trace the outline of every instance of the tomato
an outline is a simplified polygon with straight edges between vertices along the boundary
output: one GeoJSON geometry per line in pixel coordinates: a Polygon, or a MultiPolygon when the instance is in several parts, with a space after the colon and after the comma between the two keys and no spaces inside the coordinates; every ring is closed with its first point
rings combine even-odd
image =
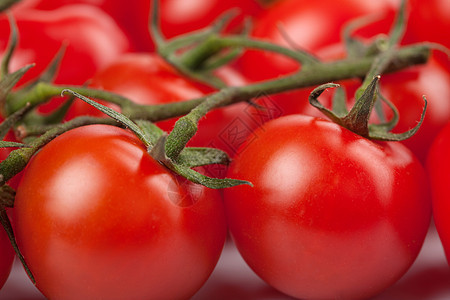
{"type": "Polygon", "coordinates": [[[49,299],[188,299],[199,289],[209,276],[218,261],[226,236],[226,224],[222,202],[217,191],[191,183],[176,176],[148,155],[146,149],[134,135],[124,129],[103,125],[91,125],[66,132],[49,143],[35,156],[27,167],[17,193],[14,214],[16,234],[19,246],[36,280],[38,289],[49,299]]]}
{"type": "MultiPolygon", "coordinates": [[[[160,11],[161,27],[164,35],[169,38],[182,34],[207,27],[218,18],[231,9],[236,9],[236,15],[228,27],[228,30],[235,30],[242,25],[244,18],[257,15],[262,9],[261,5],[255,0],[233,0],[229,1],[211,0],[192,0],[188,1],[180,0],[162,0],[160,3],[160,11]]],[[[121,1],[97,0],[28,0],[31,6],[41,9],[53,9],[69,3],[84,3],[94,5],[100,7],[111,15],[129,36],[138,51],[145,51],[152,50],[154,46],[148,30],[149,16],[151,0],[136,0],[132,2],[121,1]]]]}
{"type": "MultiPolygon", "coordinates": [[[[388,13],[392,14],[395,8],[390,1],[379,1],[375,2],[352,0],[337,1],[327,0],[312,1],[284,0],[277,2],[258,17],[255,22],[251,36],[255,38],[264,40],[290,48],[294,45],[313,54],[319,49],[332,44],[338,43],[341,39],[341,31],[346,23],[357,17],[368,15],[388,13]]],[[[262,80],[293,72],[299,68],[298,64],[291,60],[280,55],[261,50],[252,50],[246,52],[239,62],[245,76],[255,80],[262,80]],[[255,68],[262,65],[264,68],[255,68]]],[[[369,36],[380,32],[387,32],[390,23],[385,21],[370,32],[365,33],[369,36]]]]}
{"type": "MultiPolygon", "coordinates": [[[[18,47],[11,61],[11,72],[33,62],[36,64],[24,77],[20,82],[20,85],[35,78],[46,69],[63,44],[67,45],[58,73],[55,79],[55,83],[66,84],[84,84],[99,68],[103,67],[122,54],[130,50],[130,46],[126,36],[109,16],[97,7],[84,5],[72,5],[63,7],[50,11],[46,11],[27,9],[13,11],[13,15],[16,20],[20,37],[18,47]]],[[[0,17],[0,57],[7,45],[10,32],[10,26],[6,17],[3,13],[0,17]]]]}
{"type": "Polygon", "coordinates": [[[447,259],[450,266],[450,221],[448,218],[448,213],[450,210],[450,204],[449,200],[450,191],[449,187],[450,179],[450,174],[448,171],[450,167],[450,121],[440,132],[434,141],[430,149],[427,160],[427,168],[429,175],[431,184],[433,199],[433,215],[435,224],[445,250],[447,259]]]}
{"type": "MultiPolygon", "coordinates": [[[[214,91],[211,87],[201,84],[182,75],[155,53],[131,53],[123,56],[107,67],[100,71],[91,79],[90,87],[107,90],[120,94],[139,104],[159,104],[183,101],[201,97],[214,91]]],[[[251,116],[246,114],[248,110],[248,104],[241,103],[213,111],[200,121],[198,133],[189,144],[193,146],[214,146],[229,152],[232,141],[224,140],[224,136],[229,127],[237,121],[242,122],[249,128],[255,128],[256,124],[249,120],[251,116]]],[[[246,84],[246,80],[231,68],[225,67],[217,71],[217,75],[224,80],[227,84],[236,86],[246,84]]],[[[85,114],[104,116],[101,112],[78,100],[73,109],[69,112],[68,119],[85,114]]],[[[176,118],[158,123],[159,126],[168,131],[172,129],[176,118]]],[[[250,133],[250,129],[245,132],[250,133]]]]}
{"type": "MultiPolygon", "coordinates": [[[[443,128],[450,118],[450,73],[442,67],[433,58],[425,65],[415,66],[399,72],[383,75],[381,79],[380,88],[383,95],[393,103],[399,111],[400,120],[393,132],[403,132],[415,126],[419,120],[424,106],[422,95],[426,96],[428,103],[424,121],[419,130],[413,137],[402,142],[410,148],[421,161],[425,162],[428,151],[434,139],[439,131],[443,128]]],[[[392,113],[388,113],[388,118],[391,114],[392,113]]]]}
{"type": "Polygon", "coordinates": [[[0,258],[1,256],[0,263],[0,290],[7,280],[10,274],[14,260],[15,254],[5,230],[2,228],[0,228],[0,258]]]}
{"type": "Polygon", "coordinates": [[[290,296],[306,299],[365,299],[375,295],[394,283],[405,273],[417,257],[427,232],[431,216],[431,208],[426,176],[423,167],[410,151],[400,143],[369,141],[327,120],[304,115],[293,115],[279,118],[266,123],[254,133],[256,137],[244,144],[232,163],[227,176],[247,180],[253,183],[254,187],[239,186],[224,190],[224,202],[230,231],[237,248],[249,266],[267,283],[290,296]]]}
{"type": "MultiPolygon", "coordinates": [[[[446,0],[431,0],[427,1],[417,0],[411,0],[411,13],[409,25],[418,41],[428,41],[438,43],[450,49],[450,40],[447,33],[450,29],[450,2],[446,0]]],[[[439,61],[445,65],[450,69],[450,61],[447,55],[442,53],[438,53],[439,61]]]]}
{"type": "MultiPolygon", "coordinates": [[[[381,19],[354,32],[358,37],[369,38],[381,33],[387,33],[393,20],[399,1],[357,1],[353,0],[335,1],[325,0],[313,1],[283,0],[277,2],[256,18],[251,37],[263,40],[290,48],[297,47],[308,52],[324,61],[331,61],[344,58],[345,54],[341,40],[341,32],[346,24],[357,17],[368,16],[377,16],[381,19]]],[[[258,50],[248,50],[238,59],[237,64],[244,76],[254,81],[272,79],[289,74],[301,68],[299,64],[290,59],[271,52],[258,50]]],[[[299,113],[317,116],[317,112],[308,105],[308,97],[313,88],[305,88],[270,96],[281,115],[295,114],[299,113]]],[[[350,79],[339,83],[347,88],[350,96],[360,84],[359,79],[350,79]]]]}

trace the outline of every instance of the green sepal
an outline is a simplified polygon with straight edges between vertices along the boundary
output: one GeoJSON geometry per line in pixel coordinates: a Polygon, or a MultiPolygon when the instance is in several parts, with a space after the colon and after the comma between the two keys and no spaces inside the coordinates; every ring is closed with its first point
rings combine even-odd
{"type": "Polygon", "coordinates": [[[347,105],[347,94],[344,88],[340,86],[338,87],[337,87],[332,100],[332,110],[337,116],[342,117],[348,114],[347,105]]]}
{"type": "Polygon", "coordinates": [[[369,85],[364,91],[360,98],[356,100],[355,104],[350,111],[346,116],[342,118],[345,127],[354,132],[364,137],[369,137],[369,127],[368,129],[370,115],[373,109],[374,104],[377,96],[378,83],[380,79],[380,76],[375,76],[369,85]]]}
{"type": "Polygon", "coordinates": [[[8,74],[9,74],[9,67],[10,61],[15,50],[17,48],[19,36],[18,31],[17,25],[12,15],[12,14],[7,13],[9,14],[7,14],[11,32],[9,38],[6,50],[3,55],[2,62],[1,60],[0,78],[2,78],[8,74]]]}
{"type": "Polygon", "coordinates": [[[377,124],[369,124],[369,119],[375,103],[379,97],[378,86],[380,76],[375,76],[360,98],[356,102],[350,111],[343,117],[341,111],[337,113],[324,107],[317,99],[326,89],[331,88],[339,87],[339,85],[332,83],[325,84],[318,87],[312,91],[309,97],[310,104],[317,108],[331,120],[336,123],[359,135],[372,140],[393,141],[401,141],[409,138],[417,132],[423,121],[427,106],[427,102],[425,97],[423,98],[425,103],[421,117],[417,125],[413,128],[403,133],[393,133],[389,131],[398,123],[398,113],[394,105],[382,96],[382,100],[388,104],[394,112],[394,117],[388,122],[377,124]]]}
{"type": "Polygon", "coordinates": [[[245,184],[247,185],[254,186],[250,182],[242,180],[225,178],[224,179],[218,178],[214,178],[206,176],[186,166],[177,164],[172,164],[170,167],[173,171],[191,181],[192,182],[214,189],[222,189],[245,184]]]}
{"type": "Polygon", "coordinates": [[[8,96],[9,94],[18,82],[28,70],[34,66],[34,64],[30,64],[12,73],[7,74],[3,76],[0,82],[0,105],[3,110],[8,96]]]}
{"type": "Polygon", "coordinates": [[[326,90],[329,88],[336,88],[341,86],[339,84],[331,83],[326,83],[328,84],[324,84],[317,87],[310,93],[309,98],[309,103],[320,111],[331,120],[335,123],[342,125],[342,116],[329,109],[322,105],[322,104],[319,100],[318,102],[318,97],[326,90]]]}
{"type": "MultiPolygon", "coordinates": [[[[150,155],[157,160],[176,173],[195,183],[201,184],[207,187],[217,189],[230,187],[243,184],[252,184],[247,181],[224,178],[226,179],[213,178],[203,175],[192,169],[189,164],[201,163],[199,158],[190,160],[186,157],[180,159],[185,163],[175,162],[168,158],[165,152],[165,143],[167,136],[163,131],[156,142],[152,140],[160,134],[150,135],[149,137],[146,133],[154,126],[139,120],[141,127],[139,126],[127,117],[117,112],[110,108],[105,106],[82,95],[69,89],[64,89],[61,94],[69,93],[91,105],[109,116],[134,132],[138,137],[146,146],[150,155]]],[[[217,164],[217,156],[224,159],[218,154],[220,150],[209,152],[210,157],[209,160],[217,164]],[[216,157],[212,158],[215,154],[216,157]]],[[[183,148],[180,154],[184,152],[183,156],[188,155],[190,151],[196,151],[196,154],[204,150],[185,150],[190,148],[183,148]]],[[[179,159],[181,155],[177,155],[177,159],[179,159]]]]}
{"type": "Polygon", "coordinates": [[[402,141],[414,136],[419,129],[422,124],[424,119],[427,106],[427,101],[425,96],[423,97],[424,103],[424,107],[419,121],[416,126],[409,130],[405,132],[401,133],[394,133],[386,131],[386,128],[377,126],[376,124],[369,124],[369,131],[370,133],[369,138],[374,140],[389,141],[402,141]]]}
{"type": "Polygon", "coordinates": [[[202,147],[188,147],[183,149],[177,159],[177,163],[184,166],[189,167],[195,167],[208,165],[213,164],[217,164],[228,165],[231,161],[231,160],[227,153],[219,149],[214,148],[202,147]]]}
{"type": "Polygon", "coordinates": [[[68,93],[80,99],[94,107],[107,115],[123,125],[128,128],[135,133],[138,138],[143,142],[146,147],[153,145],[151,141],[144,132],[139,126],[124,115],[119,113],[112,109],[99,103],[88,98],[76,92],[69,89],[64,89],[61,93],[61,95],[68,93]]]}
{"type": "Polygon", "coordinates": [[[368,126],[371,126],[378,127],[385,131],[389,131],[393,129],[398,123],[399,119],[399,112],[398,110],[392,102],[387,99],[378,91],[378,98],[379,100],[375,102],[374,109],[377,115],[380,120],[380,124],[372,124],[368,126]],[[382,105],[383,102],[392,110],[393,114],[393,116],[391,120],[387,121],[385,115],[382,105]]]}
{"type": "Polygon", "coordinates": [[[146,120],[136,120],[135,122],[141,129],[143,133],[148,139],[153,147],[157,142],[163,135],[167,135],[167,133],[155,124],[153,122],[146,120]]]}
{"type": "Polygon", "coordinates": [[[14,189],[7,184],[4,184],[4,185],[0,187],[0,205],[1,207],[5,207],[12,208],[14,205],[14,203],[16,192],[14,189]]]}
{"type": "Polygon", "coordinates": [[[21,1],[22,0],[2,0],[2,2],[0,2],[0,12],[2,12],[8,9],[14,5],[15,4],[21,1]]]}
{"type": "MultiPolygon", "coordinates": [[[[33,284],[36,284],[36,281],[23,256],[20,251],[16,241],[13,229],[8,215],[4,206],[0,206],[0,222],[7,234],[13,248],[17,256],[20,260],[26,272],[31,280],[33,284]]],[[[5,190],[9,186],[5,185],[0,188],[0,189],[5,190]]]]}
{"type": "Polygon", "coordinates": [[[373,45],[367,45],[352,36],[354,31],[376,21],[378,17],[376,18],[372,15],[366,15],[352,20],[343,28],[342,33],[343,40],[346,50],[348,57],[363,57],[367,55],[372,51],[373,45]]]}

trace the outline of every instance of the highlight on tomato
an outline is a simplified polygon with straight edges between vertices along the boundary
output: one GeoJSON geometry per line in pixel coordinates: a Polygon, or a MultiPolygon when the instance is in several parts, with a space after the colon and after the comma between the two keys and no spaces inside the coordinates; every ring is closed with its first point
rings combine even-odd
{"type": "Polygon", "coordinates": [[[36,281],[36,287],[49,299],[188,299],[203,285],[213,270],[220,256],[227,233],[223,205],[217,190],[194,184],[172,173],[149,155],[142,143],[133,133],[117,127],[104,125],[91,125],[68,131],[53,140],[34,156],[25,171],[17,193],[14,211],[14,226],[19,246],[36,281]]]}
{"type": "Polygon", "coordinates": [[[303,299],[366,299],[378,294],[396,282],[410,267],[418,255],[430,224],[431,208],[426,174],[419,160],[403,144],[396,142],[375,142],[362,137],[336,124],[322,118],[300,115],[289,115],[270,121],[255,131],[255,137],[243,144],[229,169],[228,177],[250,180],[255,187],[239,186],[224,190],[224,201],[230,232],[237,248],[246,262],[254,272],[271,286],[290,296],[303,299]]]}

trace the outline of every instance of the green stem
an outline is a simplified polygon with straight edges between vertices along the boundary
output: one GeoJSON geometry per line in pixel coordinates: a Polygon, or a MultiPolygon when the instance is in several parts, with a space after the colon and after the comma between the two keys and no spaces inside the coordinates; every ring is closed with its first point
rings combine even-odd
{"type": "MultiPolygon", "coordinates": [[[[224,106],[242,101],[246,101],[264,94],[268,95],[301,88],[319,85],[330,82],[352,78],[363,78],[371,68],[376,56],[353,59],[346,59],[328,63],[312,63],[304,65],[299,72],[283,77],[234,88],[233,96],[220,104],[224,106]]],[[[154,122],[187,114],[194,108],[207,99],[210,95],[188,101],[157,105],[138,105],[127,99],[111,92],[79,87],[66,87],[57,86],[46,83],[40,83],[29,93],[19,98],[9,99],[7,105],[8,115],[29,103],[33,106],[43,103],[52,97],[59,96],[63,89],[68,88],[80,94],[90,97],[100,99],[120,105],[123,113],[131,119],[146,119],[154,122]]],[[[417,44],[400,48],[394,52],[391,62],[385,69],[384,73],[394,72],[414,65],[426,63],[430,54],[429,46],[417,44]]],[[[226,90],[231,88],[223,88],[226,90]]]]}
{"type": "Polygon", "coordinates": [[[9,95],[5,108],[7,115],[11,114],[25,106],[29,103],[33,107],[42,104],[46,102],[53,97],[60,96],[62,91],[65,89],[69,89],[91,98],[101,99],[120,106],[124,112],[131,106],[136,106],[131,100],[117,94],[103,90],[76,86],[60,86],[45,82],[40,82],[24,95],[20,91],[16,94],[13,93],[9,95]]]}
{"type": "Polygon", "coordinates": [[[199,67],[205,60],[205,58],[209,57],[223,49],[232,48],[241,48],[256,49],[278,53],[294,60],[304,65],[318,63],[317,59],[305,52],[293,50],[288,48],[271,43],[259,40],[250,39],[246,36],[242,36],[238,35],[234,36],[225,36],[211,35],[203,44],[186,53],[183,57],[182,65],[194,69],[199,67]]]}

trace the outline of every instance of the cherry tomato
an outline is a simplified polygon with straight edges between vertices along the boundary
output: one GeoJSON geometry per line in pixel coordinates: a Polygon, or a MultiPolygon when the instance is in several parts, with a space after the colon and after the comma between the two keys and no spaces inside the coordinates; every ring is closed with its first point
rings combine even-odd
{"type": "MultiPolygon", "coordinates": [[[[115,23],[111,17],[98,8],[86,5],[69,5],[50,11],[27,9],[13,11],[13,15],[17,23],[19,35],[19,44],[11,62],[11,72],[32,63],[37,64],[22,78],[20,85],[35,78],[47,68],[54,57],[64,44],[67,46],[54,83],[69,84],[83,84],[100,68],[108,64],[122,54],[130,50],[130,46],[126,36],[115,23]]],[[[0,18],[0,57],[6,47],[10,33],[10,26],[4,13],[0,18]]]]}
{"type": "Polygon", "coordinates": [[[16,235],[21,251],[26,258],[40,291],[51,299],[188,299],[203,285],[218,261],[226,236],[226,225],[223,207],[217,190],[209,189],[189,182],[176,176],[148,155],[146,149],[134,135],[124,129],[103,125],[91,125],[66,132],[49,143],[35,156],[27,167],[17,193],[14,214],[16,235]]]}
{"type": "Polygon", "coordinates": [[[309,116],[293,115],[279,118],[266,123],[254,132],[256,137],[244,144],[232,163],[228,173],[229,177],[249,180],[255,187],[240,186],[224,190],[224,201],[230,232],[239,251],[249,266],[270,285],[291,296],[306,299],[365,299],[375,295],[394,283],[407,271],[419,253],[430,223],[431,211],[426,175],[422,166],[412,153],[402,144],[394,142],[374,142],[363,138],[329,121],[309,116]]]}
{"type": "MultiPolygon", "coordinates": [[[[208,26],[218,18],[231,9],[235,9],[236,15],[228,27],[228,30],[235,30],[242,26],[244,18],[257,15],[262,9],[261,5],[255,0],[233,0],[229,1],[211,0],[192,0],[188,1],[180,0],[160,0],[160,10],[161,28],[164,35],[169,38],[185,33],[204,28],[208,26]]],[[[132,2],[103,0],[25,0],[31,6],[41,9],[51,9],[72,3],[82,3],[94,5],[100,7],[111,15],[129,36],[138,51],[145,51],[152,50],[154,46],[148,30],[149,16],[152,0],[136,0],[132,2]]]]}
{"type": "MultiPolygon", "coordinates": [[[[344,58],[345,54],[341,40],[341,32],[346,24],[357,17],[368,16],[377,16],[381,19],[356,31],[355,36],[366,38],[370,38],[380,33],[387,33],[393,20],[400,1],[356,1],[352,0],[336,1],[325,0],[313,1],[283,0],[277,2],[256,18],[253,28],[252,37],[290,48],[296,47],[309,52],[323,61],[331,61],[344,58]]],[[[244,76],[254,81],[272,79],[289,74],[301,68],[299,64],[290,59],[271,52],[258,50],[249,50],[238,60],[237,64],[244,76]]],[[[305,88],[270,96],[274,105],[282,115],[295,114],[299,113],[317,116],[317,111],[308,105],[308,97],[313,88],[305,88]]],[[[357,78],[339,82],[347,88],[348,95],[352,95],[361,82],[357,78]]]]}
{"type": "MultiPolygon", "coordinates": [[[[412,137],[402,142],[409,147],[422,162],[425,162],[428,151],[434,139],[439,131],[443,128],[450,118],[450,73],[442,67],[432,58],[427,64],[413,67],[402,71],[390,74],[386,74],[381,77],[380,89],[384,96],[391,101],[398,108],[400,120],[393,132],[403,132],[415,126],[419,120],[424,106],[424,101],[422,97],[424,94],[428,101],[427,109],[424,120],[418,132],[412,137]]],[[[392,111],[388,111],[388,118],[392,111]]]]}
{"type": "MultiPolygon", "coordinates": [[[[294,45],[313,54],[318,50],[324,47],[341,41],[341,31],[346,23],[357,17],[368,15],[393,13],[396,8],[391,1],[370,1],[346,0],[342,1],[322,0],[317,1],[295,0],[284,0],[276,2],[256,19],[251,36],[255,38],[264,40],[290,48],[294,45]]],[[[262,80],[293,72],[300,66],[292,60],[277,54],[258,50],[246,51],[239,63],[245,76],[255,80],[262,80]],[[258,69],[254,66],[263,66],[258,69]]],[[[389,28],[389,22],[393,16],[388,20],[376,27],[377,31],[365,32],[369,36],[382,32],[386,32],[389,28]]]]}
{"type": "MultiPolygon", "coordinates": [[[[438,43],[450,49],[450,40],[447,33],[450,31],[450,2],[446,0],[431,0],[427,1],[415,0],[411,0],[411,12],[409,25],[418,41],[428,41],[438,43]]],[[[438,60],[450,69],[450,61],[447,54],[437,52],[438,60]]]]}
{"type": "Polygon", "coordinates": [[[15,255],[15,254],[5,230],[1,226],[0,231],[0,258],[1,256],[0,263],[0,289],[1,289],[9,277],[12,267],[15,255]]]}
{"type": "Polygon", "coordinates": [[[450,174],[448,171],[450,167],[450,121],[440,132],[431,146],[427,160],[427,168],[429,175],[431,184],[433,199],[433,213],[434,221],[443,245],[450,266],[450,221],[448,218],[448,214],[450,210],[450,204],[449,200],[450,191],[449,187],[450,179],[450,174]]]}

